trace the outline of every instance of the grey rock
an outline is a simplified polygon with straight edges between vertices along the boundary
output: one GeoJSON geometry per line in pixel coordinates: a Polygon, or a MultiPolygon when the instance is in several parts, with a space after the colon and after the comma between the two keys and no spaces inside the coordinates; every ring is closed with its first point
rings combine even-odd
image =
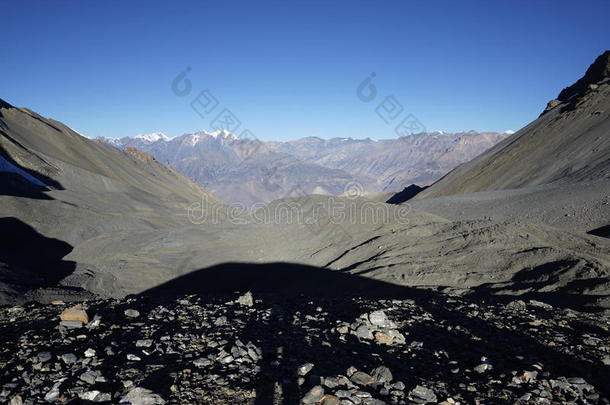
{"type": "Polygon", "coordinates": [[[224,316],[222,316],[215,319],[214,324],[216,326],[223,326],[227,324],[228,322],[226,317],[224,316]]]}
{"type": "Polygon", "coordinates": [[[68,354],[63,354],[61,357],[62,361],[66,364],[72,364],[76,362],[77,360],[77,356],[72,353],[66,353],[68,354]]]}
{"type": "Polygon", "coordinates": [[[83,325],[84,324],[80,321],[68,320],[70,321],[60,321],[60,325],[66,327],[70,329],[79,328],[81,328],[83,325]]]}
{"type": "Polygon", "coordinates": [[[119,403],[121,405],[163,405],[167,402],[162,399],[159,395],[147,389],[140,387],[135,387],[129,391],[126,395],[122,397],[119,403]]]}
{"type": "Polygon", "coordinates": [[[128,309],[124,311],[124,315],[131,318],[135,318],[139,316],[140,315],[139,311],[138,311],[134,309],[128,309]]]}
{"type": "Polygon", "coordinates": [[[386,405],[386,402],[383,401],[378,399],[372,398],[367,398],[363,400],[362,404],[367,405],[386,405]]]}
{"type": "Polygon", "coordinates": [[[50,352],[40,352],[37,356],[38,361],[42,363],[46,362],[50,360],[51,360],[52,356],[50,352]]]}
{"type": "Polygon", "coordinates": [[[383,310],[378,310],[372,312],[368,314],[368,319],[371,324],[378,327],[390,327],[394,324],[392,323],[391,323],[387,317],[387,316],[383,310]]]}
{"type": "Polygon", "coordinates": [[[389,368],[388,368],[384,366],[380,366],[376,368],[371,372],[371,376],[374,378],[377,383],[381,384],[385,383],[389,383],[393,380],[393,376],[392,373],[389,368]]]}
{"type": "Polygon", "coordinates": [[[333,395],[325,395],[322,399],[320,403],[320,405],[341,405],[341,402],[339,398],[333,395]]]}
{"type": "Polygon", "coordinates": [[[437,397],[432,390],[422,386],[417,385],[414,389],[409,392],[409,398],[415,402],[423,404],[428,403],[437,403],[437,397]]]}
{"type": "Polygon", "coordinates": [[[305,363],[298,367],[297,372],[298,376],[304,376],[306,375],[313,369],[314,365],[313,363],[305,363]]]}
{"type": "Polygon", "coordinates": [[[484,373],[492,369],[492,365],[487,363],[482,363],[473,368],[475,369],[473,370],[477,372],[478,373],[484,373]]]}
{"type": "Polygon", "coordinates": [[[301,401],[304,404],[313,404],[317,403],[321,400],[324,395],[325,392],[323,387],[319,385],[316,385],[309,391],[304,396],[301,401]]]}
{"type": "Polygon", "coordinates": [[[96,379],[100,374],[99,372],[89,371],[87,371],[79,376],[79,379],[91,385],[95,384],[96,380],[96,379]]]}
{"type": "Polygon", "coordinates": [[[142,340],[137,340],[136,343],[136,347],[148,347],[152,346],[153,342],[153,340],[151,339],[144,339],[142,340]]]}
{"type": "Polygon", "coordinates": [[[357,371],[351,375],[350,379],[353,383],[358,385],[367,386],[371,385],[375,383],[375,379],[370,375],[361,371],[357,371]]]}
{"type": "Polygon", "coordinates": [[[206,367],[212,364],[212,361],[206,358],[200,358],[195,360],[194,359],[193,363],[195,366],[201,368],[206,367]]]}
{"type": "Polygon", "coordinates": [[[251,292],[246,292],[246,293],[239,297],[236,302],[241,305],[249,307],[252,307],[254,304],[254,300],[251,292]]]}
{"type": "Polygon", "coordinates": [[[358,338],[370,340],[374,338],[373,334],[366,325],[360,325],[356,330],[356,335],[358,338]]]}
{"type": "Polygon", "coordinates": [[[85,400],[95,402],[107,402],[112,400],[111,395],[108,393],[103,393],[99,391],[95,390],[91,390],[93,391],[89,391],[83,392],[78,394],[79,398],[85,400]]]}
{"type": "Polygon", "coordinates": [[[23,401],[21,396],[20,395],[16,395],[12,397],[8,405],[23,405],[23,401]]]}

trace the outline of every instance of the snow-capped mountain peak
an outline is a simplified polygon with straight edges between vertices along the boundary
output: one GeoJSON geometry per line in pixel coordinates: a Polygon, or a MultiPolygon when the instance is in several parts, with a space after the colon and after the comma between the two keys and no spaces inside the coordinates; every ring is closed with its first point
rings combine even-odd
{"type": "Polygon", "coordinates": [[[157,133],[145,134],[139,134],[134,136],[133,138],[142,140],[146,142],[156,142],[160,140],[166,141],[170,140],[170,138],[164,134],[160,132],[155,132],[157,133]]]}
{"type": "Polygon", "coordinates": [[[227,130],[223,129],[219,129],[208,134],[211,136],[215,138],[222,137],[220,138],[235,139],[233,140],[238,139],[238,136],[227,130]]]}

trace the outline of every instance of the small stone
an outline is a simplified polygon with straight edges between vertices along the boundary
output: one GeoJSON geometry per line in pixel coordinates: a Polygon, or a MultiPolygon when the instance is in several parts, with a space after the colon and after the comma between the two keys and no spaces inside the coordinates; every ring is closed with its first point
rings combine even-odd
{"type": "Polygon", "coordinates": [[[145,339],[141,340],[137,340],[136,343],[136,347],[149,347],[153,344],[153,340],[151,339],[145,339]]]}
{"type": "Polygon", "coordinates": [[[380,366],[376,368],[371,372],[371,375],[375,380],[378,384],[390,383],[393,379],[393,376],[389,368],[388,368],[384,366],[380,366]]]}
{"type": "Polygon", "coordinates": [[[124,315],[131,318],[135,318],[139,316],[140,315],[139,311],[138,311],[134,309],[128,309],[124,311],[124,315]]]}
{"type": "Polygon", "coordinates": [[[372,385],[375,381],[372,376],[368,374],[361,371],[357,371],[350,376],[350,379],[354,384],[361,385],[365,386],[372,385]]]}
{"type": "Polygon", "coordinates": [[[59,397],[60,396],[59,387],[65,379],[60,379],[59,381],[55,383],[51,389],[46,393],[44,399],[48,402],[55,402],[59,397]]]}
{"type": "Polygon", "coordinates": [[[386,405],[386,402],[373,398],[366,398],[362,403],[362,404],[367,405],[386,405]]]}
{"type": "Polygon", "coordinates": [[[252,307],[254,304],[252,293],[248,291],[243,295],[238,298],[236,302],[241,305],[249,307],[252,307]]]}
{"type": "Polygon", "coordinates": [[[50,352],[40,352],[37,356],[39,362],[43,363],[48,361],[51,360],[52,356],[50,352]]]}
{"type": "Polygon", "coordinates": [[[61,358],[65,364],[72,364],[76,362],[77,360],[77,356],[72,353],[62,354],[61,358]]]}
{"type": "Polygon", "coordinates": [[[126,395],[122,397],[119,403],[121,405],[164,405],[165,401],[157,394],[147,389],[140,387],[135,387],[129,391],[126,395]]]}
{"type": "Polygon", "coordinates": [[[409,392],[409,398],[415,402],[420,403],[437,403],[437,398],[434,392],[430,389],[417,385],[414,389],[409,392]]]}
{"type": "Polygon", "coordinates": [[[94,349],[88,348],[84,353],[85,357],[90,358],[95,356],[96,355],[96,351],[94,349]]]}
{"type": "Polygon", "coordinates": [[[99,391],[95,390],[91,391],[88,391],[78,394],[79,398],[87,401],[98,402],[107,402],[112,400],[111,395],[108,393],[103,393],[99,391]]]}
{"type": "Polygon", "coordinates": [[[393,329],[392,329],[387,332],[388,334],[392,339],[392,344],[403,344],[407,341],[406,340],[403,334],[397,330],[393,329]]]}
{"type": "Polygon", "coordinates": [[[208,366],[212,364],[212,361],[206,358],[200,358],[195,360],[194,359],[193,363],[196,367],[201,368],[208,366]]]}
{"type": "Polygon", "coordinates": [[[128,360],[133,361],[139,361],[142,359],[136,355],[132,354],[127,354],[126,357],[128,360]]]}
{"type": "Polygon", "coordinates": [[[224,316],[222,316],[215,319],[214,324],[216,326],[223,326],[227,324],[227,318],[224,316]]]}
{"type": "Polygon", "coordinates": [[[317,403],[323,398],[324,394],[324,388],[319,385],[315,385],[310,391],[306,393],[301,402],[304,404],[313,404],[317,403]]]}
{"type": "Polygon", "coordinates": [[[331,395],[326,395],[321,399],[320,404],[323,405],[339,405],[342,403],[341,402],[338,397],[331,395]]]}
{"type": "Polygon", "coordinates": [[[369,312],[368,318],[370,323],[375,326],[382,327],[391,327],[391,323],[387,317],[387,316],[383,310],[378,310],[370,313],[369,312]]]}
{"type": "Polygon", "coordinates": [[[399,381],[394,384],[394,389],[401,391],[402,391],[406,388],[405,384],[401,381],[399,381]]]}
{"type": "Polygon", "coordinates": [[[83,306],[79,304],[72,307],[65,309],[60,315],[60,319],[63,321],[77,321],[86,324],[89,320],[87,312],[81,307],[83,306]]]}
{"type": "Polygon", "coordinates": [[[19,395],[14,395],[16,396],[12,397],[9,403],[9,405],[23,405],[23,401],[21,396],[19,395]]]}
{"type": "Polygon", "coordinates": [[[375,332],[374,335],[375,341],[380,344],[389,345],[391,345],[393,341],[393,338],[388,334],[384,332],[375,332]]]}
{"type": "Polygon", "coordinates": [[[87,371],[79,376],[79,379],[91,385],[95,384],[96,380],[100,373],[92,371],[87,371]]]}
{"type": "Polygon", "coordinates": [[[83,327],[83,323],[79,321],[61,321],[60,324],[61,325],[70,329],[79,328],[83,327]]]}
{"type": "Polygon", "coordinates": [[[522,380],[527,383],[531,382],[536,380],[538,373],[539,372],[533,371],[525,371],[522,376],[522,380]]]}
{"type": "Polygon", "coordinates": [[[313,363],[306,363],[298,367],[297,372],[298,376],[304,376],[306,375],[313,369],[314,365],[313,363]]]}
{"type": "Polygon", "coordinates": [[[373,334],[372,333],[368,328],[366,325],[360,325],[356,330],[356,335],[358,338],[370,340],[374,338],[373,334]]]}
{"type": "Polygon", "coordinates": [[[475,367],[474,366],[474,371],[475,371],[480,374],[492,369],[492,365],[487,363],[483,363],[479,365],[475,367]]]}
{"type": "Polygon", "coordinates": [[[90,329],[93,329],[99,327],[101,323],[101,318],[99,315],[95,315],[93,319],[88,325],[87,327],[90,329]]]}

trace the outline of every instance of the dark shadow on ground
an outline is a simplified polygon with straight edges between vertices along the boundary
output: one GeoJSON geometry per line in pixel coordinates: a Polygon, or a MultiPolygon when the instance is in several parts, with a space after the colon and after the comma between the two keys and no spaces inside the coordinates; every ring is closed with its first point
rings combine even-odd
{"type": "Polygon", "coordinates": [[[509,282],[501,283],[486,283],[472,289],[468,296],[477,299],[491,299],[502,302],[509,302],[516,299],[527,300],[536,300],[548,303],[559,308],[569,308],[587,312],[596,312],[604,310],[598,304],[609,296],[589,293],[591,291],[604,291],[603,286],[610,282],[607,278],[597,278],[575,279],[563,286],[557,288],[553,291],[543,291],[547,286],[559,282],[561,274],[568,272],[579,262],[575,260],[558,260],[530,268],[523,269],[516,273],[509,282]]]}
{"type": "Polygon", "coordinates": [[[0,264],[4,267],[0,273],[0,281],[14,285],[18,291],[23,293],[35,288],[48,287],[55,287],[58,282],[74,272],[76,266],[74,262],[63,260],[63,257],[70,253],[73,248],[70,244],[60,240],[44,236],[31,227],[20,220],[13,217],[0,218],[0,264]]]}
{"type": "Polygon", "coordinates": [[[391,204],[400,204],[407,201],[411,199],[421,192],[421,191],[425,190],[428,186],[421,187],[412,183],[410,186],[406,187],[401,191],[395,194],[386,201],[386,203],[391,204]]]}
{"type": "Polygon", "coordinates": [[[606,225],[589,231],[587,233],[591,235],[607,238],[610,238],[610,225],[606,225]]]}
{"type": "MultiPolygon", "coordinates": [[[[261,346],[264,354],[254,386],[257,393],[255,405],[297,404],[306,390],[316,383],[316,376],[334,376],[345,374],[350,365],[367,372],[383,363],[395,373],[395,378],[412,387],[426,380],[446,381],[448,392],[463,391],[463,373],[453,374],[445,361],[438,362],[437,352],[447,352],[448,358],[458,362],[460,369],[476,367],[484,356],[496,363],[490,377],[515,370],[528,370],[539,361],[552,376],[582,377],[607,394],[610,390],[604,379],[608,367],[557,350],[525,332],[527,327],[512,329],[470,314],[468,308],[445,295],[434,291],[401,286],[327,269],[288,263],[255,264],[251,263],[225,263],[190,273],[141,293],[140,305],[149,305],[153,301],[171,301],[181,296],[192,294],[208,299],[220,294],[251,292],[263,301],[254,305],[263,310],[255,313],[239,335],[242,342],[252,341],[261,346]],[[354,322],[361,314],[389,306],[390,319],[410,319],[413,314],[409,308],[393,308],[392,298],[410,300],[431,316],[402,331],[407,335],[407,342],[423,342],[425,350],[396,348],[360,340],[353,335],[340,335],[330,331],[340,322],[354,322]],[[292,324],[296,314],[311,314],[314,320],[320,304],[324,313],[322,330],[329,331],[313,337],[308,328],[292,324]],[[316,365],[309,382],[299,388],[293,371],[301,364],[308,361],[316,365]],[[283,395],[277,396],[277,386],[282,388],[283,395]],[[278,360],[280,365],[273,365],[272,360],[278,360]],[[271,316],[260,316],[266,312],[271,316]]],[[[225,314],[230,322],[233,310],[237,317],[244,313],[239,305],[225,314]]],[[[515,395],[526,394],[528,386],[514,388],[515,395]]],[[[540,309],[539,317],[544,320],[546,309],[540,309]]],[[[532,321],[525,314],[521,323],[532,321]]],[[[477,393],[467,394],[473,402],[477,393]]],[[[512,403],[498,399],[497,404],[512,403]]],[[[170,366],[165,372],[175,372],[170,366]]],[[[577,339],[580,332],[572,331],[577,339]]],[[[152,389],[156,382],[149,381],[152,389]]]]}
{"type": "Polygon", "coordinates": [[[54,198],[44,192],[49,191],[47,187],[36,185],[26,179],[22,176],[16,173],[0,171],[0,195],[19,197],[26,198],[46,200],[53,200],[54,198]]]}
{"type": "Polygon", "coordinates": [[[188,294],[227,293],[250,291],[256,294],[277,294],[287,296],[303,295],[324,297],[358,296],[365,298],[399,298],[413,295],[415,290],[373,279],[355,276],[348,273],[330,270],[301,264],[287,263],[268,263],[264,264],[229,262],[192,272],[146,291],[140,295],[151,297],[179,296],[188,294]]]}

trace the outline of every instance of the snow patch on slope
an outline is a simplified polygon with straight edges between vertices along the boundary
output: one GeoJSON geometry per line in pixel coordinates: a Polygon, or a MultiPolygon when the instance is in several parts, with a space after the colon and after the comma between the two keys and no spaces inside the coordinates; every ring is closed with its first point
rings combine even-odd
{"type": "Polygon", "coordinates": [[[0,172],[6,172],[15,173],[23,177],[28,181],[38,186],[44,187],[48,187],[47,185],[29,173],[17,166],[12,163],[0,155],[0,172]]]}

